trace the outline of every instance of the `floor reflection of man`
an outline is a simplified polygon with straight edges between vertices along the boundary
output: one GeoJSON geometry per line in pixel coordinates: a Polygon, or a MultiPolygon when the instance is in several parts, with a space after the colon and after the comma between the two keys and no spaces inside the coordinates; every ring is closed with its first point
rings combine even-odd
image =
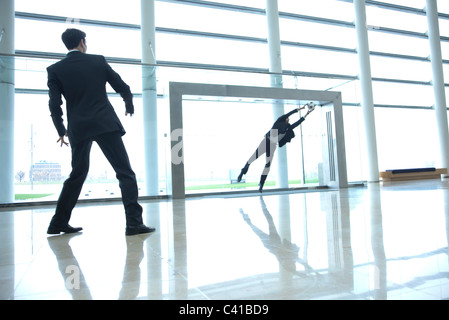
{"type": "Polygon", "coordinates": [[[122,300],[137,299],[140,289],[141,277],[141,273],[140,264],[144,257],[144,253],[143,246],[144,242],[151,234],[143,234],[136,237],[126,237],[127,252],[125,265],[122,283],[122,287],[119,294],[119,299],[122,300]]]}
{"type": "Polygon", "coordinates": [[[268,210],[262,196],[260,200],[262,211],[267,221],[269,229],[268,235],[250,221],[251,220],[248,215],[244,213],[243,209],[240,208],[240,212],[244,220],[251,228],[258,237],[259,237],[266,249],[275,256],[281,265],[288,271],[300,276],[305,276],[314,270],[310,267],[307,262],[300,259],[298,255],[300,248],[295,244],[286,239],[281,239],[281,238],[277,230],[272,217],[268,210]],[[305,271],[296,271],[296,263],[299,263],[304,266],[305,271]]]}
{"type": "Polygon", "coordinates": [[[74,255],[70,245],[69,246],[69,241],[82,233],[73,233],[71,234],[66,234],[59,236],[53,236],[47,238],[49,246],[56,258],[60,272],[65,282],[65,286],[67,290],[71,295],[74,300],[92,300],[92,298],[89,287],[86,282],[82,271],[77,260],[74,255]]]}

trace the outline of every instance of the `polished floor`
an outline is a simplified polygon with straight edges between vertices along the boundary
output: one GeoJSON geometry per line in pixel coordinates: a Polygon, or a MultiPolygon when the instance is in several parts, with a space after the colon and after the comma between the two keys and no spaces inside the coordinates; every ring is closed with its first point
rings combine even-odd
{"type": "Polygon", "coordinates": [[[74,212],[71,225],[84,227],[83,233],[73,235],[47,236],[46,229],[54,209],[50,207],[11,209],[0,209],[0,298],[25,300],[72,299],[149,299],[180,300],[277,299],[369,300],[380,299],[403,300],[449,300],[449,182],[437,180],[423,181],[370,185],[339,190],[274,193],[266,192],[262,195],[198,197],[185,200],[152,200],[143,202],[145,223],[157,227],[156,233],[128,237],[124,236],[124,218],[121,203],[79,205],[74,212]]]}

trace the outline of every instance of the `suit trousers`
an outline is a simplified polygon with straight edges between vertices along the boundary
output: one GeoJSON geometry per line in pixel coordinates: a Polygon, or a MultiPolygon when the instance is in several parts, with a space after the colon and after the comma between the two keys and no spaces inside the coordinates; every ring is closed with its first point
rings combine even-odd
{"type": "Polygon", "coordinates": [[[276,151],[277,145],[276,141],[272,141],[269,137],[265,137],[260,143],[255,152],[252,154],[247,162],[249,165],[251,164],[262,155],[265,154],[266,161],[263,172],[262,171],[262,176],[267,176],[269,173],[274,155],[275,151],[276,151]]]}
{"type": "Polygon", "coordinates": [[[143,223],[142,216],[142,208],[138,202],[138,189],[136,177],[131,167],[128,155],[121,136],[121,133],[117,131],[103,134],[71,146],[72,150],[72,170],[68,179],[65,181],[57,203],[55,214],[52,219],[51,225],[61,227],[67,226],[71,216],[72,211],[76,204],[89,170],[91,147],[94,140],[97,143],[111,165],[115,171],[120,186],[125,213],[127,226],[135,226],[143,223]]]}

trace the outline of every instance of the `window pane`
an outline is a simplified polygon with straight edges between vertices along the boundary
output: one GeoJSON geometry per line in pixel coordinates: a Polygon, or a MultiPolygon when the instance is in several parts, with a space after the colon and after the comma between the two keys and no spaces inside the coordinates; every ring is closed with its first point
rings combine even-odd
{"type": "Polygon", "coordinates": [[[383,0],[385,1],[381,1],[381,2],[394,4],[404,6],[411,7],[419,9],[421,9],[425,8],[425,0],[383,0]]]}
{"type": "Polygon", "coordinates": [[[266,44],[260,43],[251,43],[239,41],[177,35],[173,34],[157,34],[157,46],[156,48],[158,60],[188,62],[193,63],[212,64],[236,66],[240,66],[266,68],[269,62],[266,44]]]}
{"type": "Polygon", "coordinates": [[[350,28],[304,21],[287,19],[280,19],[280,23],[281,39],[283,40],[323,45],[347,48],[353,49],[356,48],[356,37],[354,29],[350,28]]]}
{"type": "Polygon", "coordinates": [[[375,6],[366,6],[367,18],[367,22],[368,26],[373,26],[391,28],[411,31],[423,33],[427,31],[427,20],[425,16],[406,12],[391,10],[375,6]]]}
{"type": "Polygon", "coordinates": [[[48,107],[48,96],[44,95],[26,94],[15,94],[15,118],[20,120],[20,126],[15,125],[15,175],[20,172],[25,173],[22,180],[16,179],[15,194],[26,194],[35,193],[48,196],[42,199],[57,199],[57,195],[62,187],[61,182],[70,172],[70,148],[65,147],[61,148],[57,143],[58,135],[53,126],[48,107]],[[55,174],[50,175],[49,164],[60,166],[55,174]],[[36,170],[32,170],[32,165],[36,166],[36,170]]]}
{"type": "MultiPolygon", "coordinates": [[[[295,139],[292,139],[290,143],[286,145],[288,156],[289,181],[294,177],[298,180],[303,181],[302,163],[300,163],[302,153],[304,164],[304,184],[314,184],[318,185],[323,174],[322,170],[323,162],[323,123],[326,123],[326,113],[322,111],[320,107],[317,107],[315,111],[309,115],[301,125],[295,129],[295,139]],[[298,153],[296,157],[291,156],[296,153],[298,153]]],[[[298,119],[299,115],[295,117],[292,115],[290,123],[292,123],[298,119]]],[[[289,111],[293,109],[292,107],[285,107],[286,111],[289,111]]],[[[301,117],[305,114],[306,111],[301,111],[301,117]]]]}
{"type": "MultiPolygon", "coordinates": [[[[53,125],[48,108],[48,96],[40,94],[15,94],[15,115],[20,121],[21,125],[15,127],[15,173],[21,172],[25,174],[22,181],[16,181],[16,194],[27,194],[34,193],[49,195],[42,200],[57,200],[63,182],[71,172],[71,147],[62,147],[55,141],[59,138],[53,125]],[[58,168],[57,175],[50,170],[51,165],[58,168]]],[[[80,198],[120,197],[120,192],[114,171],[96,144],[93,144],[89,174],[80,198]]],[[[115,107],[117,113],[127,132],[123,138],[134,170],[139,180],[142,181],[143,175],[143,157],[141,144],[142,120],[137,117],[125,117],[124,112],[120,112],[120,107],[123,103],[121,98],[110,97],[110,101],[115,107]]],[[[136,111],[141,110],[139,101],[135,99],[136,111]]],[[[65,110],[64,103],[63,108],[65,114],[65,110]]],[[[64,116],[66,126],[67,121],[64,116]]]]}
{"type": "Polygon", "coordinates": [[[376,108],[375,111],[377,132],[379,167],[381,171],[392,169],[429,167],[440,167],[438,149],[439,151],[435,120],[435,115],[433,110],[418,110],[386,108],[376,108]]]}
{"type": "Polygon", "coordinates": [[[34,89],[47,90],[47,75],[46,68],[53,63],[54,63],[58,60],[16,58],[15,61],[15,66],[16,70],[15,75],[15,87],[21,89],[34,89]]]}
{"type": "MultiPolygon", "coordinates": [[[[245,164],[258,147],[264,136],[270,129],[274,121],[271,103],[257,102],[252,99],[215,98],[207,98],[183,100],[183,148],[186,184],[186,192],[191,193],[198,193],[207,188],[223,191],[227,191],[244,188],[253,189],[257,187],[266,162],[265,153],[252,163],[248,172],[244,177],[244,184],[232,184],[231,180],[236,178],[245,164]],[[236,130],[236,125],[242,128],[236,130]]],[[[308,119],[303,131],[304,139],[304,152],[308,156],[304,158],[306,183],[318,183],[318,170],[319,164],[322,160],[320,114],[319,111],[308,119]]],[[[295,133],[297,137],[287,146],[288,158],[288,168],[290,185],[304,184],[302,164],[301,128],[296,128],[295,133]]],[[[275,186],[277,179],[277,157],[276,152],[265,186],[275,186]]],[[[297,107],[293,105],[284,105],[285,114],[297,107]]],[[[291,124],[299,119],[299,115],[292,115],[291,124]]]]}
{"type": "Polygon", "coordinates": [[[372,76],[375,77],[394,79],[422,81],[426,82],[431,80],[431,66],[429,62],[402,59],[386,57],[375,56],[371,56],[371,62],[372,76]]]}
{"type": "MultiPolygon", "coordinates": [[[[439,20],[440,34],[443,37],[449,37],[449,20],[440,18],[439,20]]],[[[449,60],[449,41],[440,41],[442,53],[442,58],[446,60],[449,60]]]]}
{"type": "Polygon", "coordinates": [[[164,2],[156,1],[156,21],[157,27],[180,29],[237,35],[266,38],[266,18],[264,15],[250,14],[243,12],[234,11],[187,5],[183,5],[178,3],[164,2]]]}
{"type": "Polygon", "coordinates": [[[369,47],[370,51],[390,53],[414,56],[421,57],[428,57],[430,53],[430,47],[427,39],[413,37],[409,37],[400,35],[373,31],[369,31],[369,47]]]}
{"type": "Polygon", "coordinates": [[[440,31],[440,35],[443,36],[448,37],[449,35],[449,20],[444,18],[439,18],[438,23],[439,23],[440,31]]]}
{"type": "Polygon", "coordinates": [[[302,1],[283,0],[278,1],[279,12],[289,12],[304,15],[313,16],[337,20],[352,22],[354,19],[354,11],[352,3],[342,2],[344,1],[326,0],[302,1]]]}
{"type": "Polygon", "coordinates": [[[290,88],[308,90],[333,91],[341,92],[342,94],[343,103],[358,103],[358,97],[360,94],[358,91],[358,87],[355,80],[338,79],[326,78],[320,78],[315,76],[311,77],[300,76],[296,77],[289,76],[283,76],[283,88],[290,88]]]}
{"type": "Polygon", "coordinates": [[[362,109],[359,107],[343,106],[345,144],[346,162],[348,178],[348,182],[362,181],[366,178],[364,174],[366,162],[363,158],[365,151],[363,137],[363,118],[362,109]]]}
{"type": "Polygon", "coordinates": [[[33,0],[15,0],[15,10],[18,11],[66,17],[75,19],[77,18],[106,21],[134,24],[140,24],[140,0],[129,0],[125,1],[119,0],[75,0],[41,0],[37,1],[33,0]]]}
{"type": "Polygon", "coordinates": [[[218,0],[213,2],[235,5],[242,6],[259,8],[264,9],[265,7],[266,1],[264,0],[218,0]]]}
{"type": "Polygon", "coordinates": [[[295,47],[283,46],[282,49],[282,64],[284,69],[289,70],[297,70],[311,72],[326,73],[346,75],[357,75],[357,56],[351,53],[337,52],[313,49],[295,47]]]}
{"type": "Polygon", "coordinates": [[[449,80],[449,65],[447,64],[443,64],[443,70],[445,83],[447,83],[449,80]]]}
{"type": "MultiPolygon", "coordinates": [[[[230,170],[239,171],[245,164],[248,159],[258,146],[264,135],[271,128],[273,121],[271,105],[240,102],[219,102],[195,100],[195,101],[183,101],[183,125],[184,159],[186,183],[187,190],[198,192],[198,188],[202,185],[217,185],[230,183],[230,170]],[[242,125],[244,130],[235,130],[236,125],[242,125]]],[[[254,162],[244,179],[248,182],[258,183],[265,163],[265,156],[254,162]]],[[[272,180],[276,170],[271,170],[268,180],[272,180]]]]}
{"type": "Polygon", "coordinates": [[[61,34],[68,28],[78,28],[86,33],[86,40],[88,53],[97,54],[113,57],[123,57],[136,59],[140,59],[141,55],[140,42],[140,30],[131,30],[114,28],[60,23],[30,20],[26,19],[15,19],[16,24],[15,29],[15,42],[16,50],[22,50],[46,52],[59,53],[66,53],[67,50],[61,39],[61,34]],[[121,45],[116,45],[118,40],[121,45]]]}
{"type": "Polygon", "coordinates": [[[375,81],[374,80],[373,85],[374,103],[382,105],[417,106],[429,107],[433,105],[433,90],[431,85],[419,85],[395,83],[375,81]]]}
{"type": "MultiPolygon", "coordinates": [[[[437,0],[437,4],[438,12],[443,13],[449,13],[449,2],[445,0],[437,0]]],[[[426,7],[425,6],[425,3],[424,4],[424,6],[422,8],[426,7]]],[[[425,2],[425,1],[423,0],[423,2],[425,2]]]]}

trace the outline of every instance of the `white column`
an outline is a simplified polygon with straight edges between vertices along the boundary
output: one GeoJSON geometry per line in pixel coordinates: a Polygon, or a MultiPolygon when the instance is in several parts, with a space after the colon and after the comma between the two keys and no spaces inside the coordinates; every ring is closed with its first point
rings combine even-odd
{"type": "Polygon", "coordinates": [[[141,29],[142,63],[142,94],[143,116],[145,167],[145,187],[146,191],[145,195],[159,195],[159,190],[158,139],[157,114],[157,101],[156,74],[155,39],[155,13],[154,0],[141,0],[141,29]]]}
{"type": "Polygon", "coordinates": [[[370,61],[366,15],[366,11],[365,0],[354,0],[356,29],[358,45],[357,49],[359,64],[359,78],[361,86],[362,100],[362,110],[365,136],[366,154],[368,166],[368,182],[379,182],[379,174],[376,133],[374,109],[372,83],[370,61]]]}
{"type": "MultiPolygon", "coordinates": [[[[269,71],[272,73],[271,78],[271,86],[280,88],[283,86],[282,79],[281,47],[280,40],[278,0],[266,0],[266,11],[268,34],[268,43],[270,63],[269,71]]],[[[281,188],[288,188],[288,174],[287,151],[287,147],[282,148],[277,148],[277,172],[278,170],[277,186],[281,188]]],[[[275,120],[285,113],[283,104],[276,103],[278,104],[273,104],[272,111],[273,109],[273,119],[275,120]]]]}
{"type": "Polygon", "coordinates": [[[426,0],[426,12],[428,24],[428,33],[430,48],[430,55],[432,71],[432,83],[434,94],[434,104],[438,133],[440,150],[441,166],[449,169],[449,137],[447,112],[445,91],[441,48],[439,27],[437,5],[435,0],[426,0]]]}
{"type": "Polygon", "coordinates": [[[10,203],[14,201],[14,102],[15,85],[14,68],[14,38],[14,0],[1,0],[0,3],[0,182],[0,203],[10,203]]]}

